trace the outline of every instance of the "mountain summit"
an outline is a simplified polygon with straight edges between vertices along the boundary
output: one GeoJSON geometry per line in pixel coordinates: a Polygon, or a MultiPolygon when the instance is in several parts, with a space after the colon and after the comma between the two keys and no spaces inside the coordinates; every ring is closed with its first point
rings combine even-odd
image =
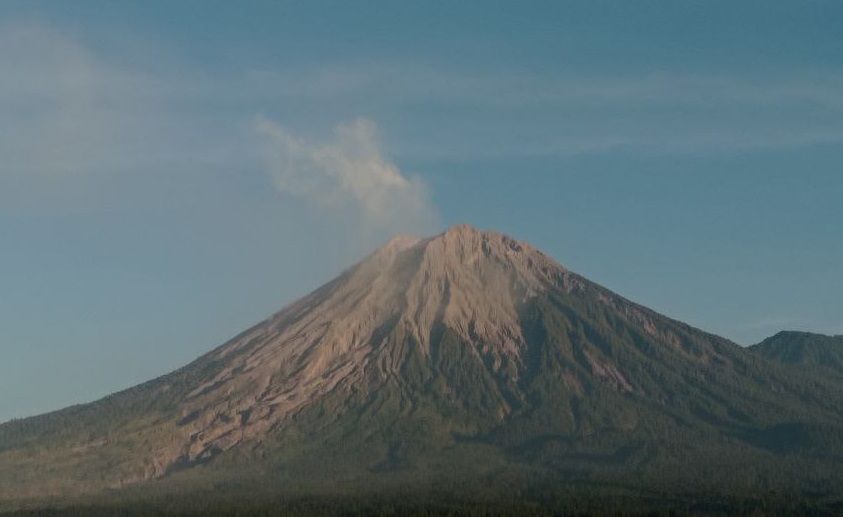
{"type": "Polygon", "coordinates": [[[782,363],[796,365],[802,368],[822,370],[820,373],[833,374],[843,377],[843,335],[831,336],[807,332],[789,331],[782,331],[751,347],[752,351],[769,359],[782,363]]]}
{"type": "Polygon", "coordinates": [[[618,486],[683,494],[751,487],[760,490],[800,490],[805,485],[824,494],[840,494],[841,478],[834,466],[843,453],[843,389],[837,377],[812,377],[634,303],[570,271],[534,247],[501,234],[460,225],[432,238],[397,237],[332,281],[178,371],[96,402],[0,426],[0,502],[83,492],[99,495],[104,489],[158,490],[165,481],[191,491],[214,485],[238,497],[255,490],[265,494],[346,492],[384,494],[407,489],[417,494],[439,491],[470,500],[490,497],[505,486],[525,494],[553,494],[576,485],[599,491],[618,486]],[[232,480],[255,479],[247,490],[232,480]]]}

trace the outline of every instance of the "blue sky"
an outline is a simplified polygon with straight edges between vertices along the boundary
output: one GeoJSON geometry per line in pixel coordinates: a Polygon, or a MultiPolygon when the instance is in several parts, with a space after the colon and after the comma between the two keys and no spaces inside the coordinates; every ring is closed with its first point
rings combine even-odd
{"type": "Polygon", "coordinates": [[[463,221],[530,241],[576,271],[654,309],[747,345],[785,328],[843,334],[843,41],[839,29],[843,6],[838,2],[249,2],[6,2],[0,3],[0,328],[0,421],[87,401],[174,369],[321,284],[396,232],[429,234],[463,221]]]}

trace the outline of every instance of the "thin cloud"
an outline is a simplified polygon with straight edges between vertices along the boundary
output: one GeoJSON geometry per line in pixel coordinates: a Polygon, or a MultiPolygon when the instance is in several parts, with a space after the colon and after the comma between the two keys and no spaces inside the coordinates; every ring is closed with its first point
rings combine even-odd
{"type": "Polygon", "coordinates": [[[4,176],[30,174],[58,177],[89,171],[102,162],[104,148],[108,150],[112,134],[109,130],[108,114],[98,102],[97,97],[105,81],[102,73],[88,52],[72,40],[56,32],[37,25],[8,25],[0,28],[0,101],[4,109],[5,124],[0,125],[0,152],[5,158],[0,170],[4,176]]]}
{"type": "Polygon", "coordinates": [[[774,74],[697,74],[666,71],[658,74],[611,76],[466,70],[398,63],[344,63],[263,70],[231,70],[210,76],[184,63],[141,70],[105,59],[106,53],[53,26],[11,21],[0,24],[0,198],[0,210],[60,210],[62,204],[92,207],[110,197],[132,198],[139,189],[155,190],[151,177],[172,183],[209,180],[211,171],[247,170],[257,174],[274,152],[275,179],[281,190],[322,209],[352,213],[368,226],[421,227],[419,221],[436,220],[424,183],[401,172],[382,152],[372,124],[348,124],[323,151],[334,149],[333,158],[312,155],[319,144],[306,143],[270,121],[259,123],[264,160],[253,163],[254,113],[283,111],[287,125],[308,130],[361,114],[380,120],[392,138],[391,153],[403,159],[450,162],[543,156],[595,155],[616,152],[658,155],[724,153],[840,144],[843,140],[843,77],[838,71],[785,70],[774,74]],[[297,160],[297,167],[317,170],[309,176],[279,177],[278,149],[267,151],[267,141],[273,141],[297,160]],[[353,171],[339,157],[354,156],[353,166],[380,173],[353,171]]]}
{"type": "Polygon", "coordinates": [[[387,121],[405,112],[418,113],[419,105],[433,108],[415,121],[393,151],[412,158],[454,160],[511,156],[560,156],[614,152],[653,154],[731,153],[745,150],[788,149],[843,142],[843,74],[837,72],[785,71],[763,74],[731,74],[674,72],[634,75],[585,75],[511,72],[478,72],[412,65],[383,63],[354,65],[346,64],[284,72],[253,72],[248,76],[259,92],[264,89],[283,99],[335,105],[339,110],[348,105],[387,121]]]}
{"type": "Polygon", "coordinates": [[[69,33],[41,23],[10,21],[0,25],[0,143],[0,212],[23,213],[63,213],[101,209],[123,203],[149,204],[149,199],[140,201],[138,191],[150,192],[155,190],[154,182],[185,183],[241,161],[246,149],[238,134],[237,120],[229,119],[215,125],[206,122],[214,116],[200,109],[184,107],[200,82],[188,72],[176,74],[161,70],[144,72],[110,61],[69,33]]]}

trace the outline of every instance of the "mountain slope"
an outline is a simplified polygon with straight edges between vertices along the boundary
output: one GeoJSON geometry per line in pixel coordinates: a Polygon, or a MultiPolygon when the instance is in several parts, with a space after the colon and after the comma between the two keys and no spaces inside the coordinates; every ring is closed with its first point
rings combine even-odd
{"type": "Polygon", "coordinates": [[[830,336],[814,333],[790,331],[783,331],[751,347],[750,350],[762,356],[780,363],[821,370],[843,377],[843,336],[830,336]]]}
{"type": "Polygon", "coordinates": [[[461,226],[429,239],[398,237],[329,283],[180,370],[98,402],[0,426],[0,501],[37,499],[47,494],[100,493],[107,488],[125,488],[121,493],[178,486],[194,491],[213,483],[239,497],[250,491],[335,494],[439,491],[469,499],[489,497],[503,487],[529,498],[578,483],[595,490],[622,486],[635,492],[656,490],[672,494],[751,490],[808,490],[832,498],[841,495],[841,475],[835,466],[843,457],[843,387],[832,380],[812,377],[629,301],[565,269],[533,247],[499,234],[461,226]],[[233,480],[254,479],[246,489],[233,480]]]}

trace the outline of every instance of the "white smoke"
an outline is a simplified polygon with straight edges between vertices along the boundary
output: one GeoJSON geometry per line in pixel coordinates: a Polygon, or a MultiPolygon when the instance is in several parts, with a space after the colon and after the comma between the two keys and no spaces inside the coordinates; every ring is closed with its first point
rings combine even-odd
{"type": "Polygon", "coordinates": [[[361,119],[335,127],[332,142],[309,142],[291,133],[280,125],[266,118],[256,120],[256,129],[263,138],[263,153],[266,166],[279,192],[298,198],[336,217],[355,218],[351,222],[367,233],[428,232],[438,224],[438,214],[430,200],[427,187],[419,178],[405,175],[382,151],[375,124],[369,120],[361,119]]]}

